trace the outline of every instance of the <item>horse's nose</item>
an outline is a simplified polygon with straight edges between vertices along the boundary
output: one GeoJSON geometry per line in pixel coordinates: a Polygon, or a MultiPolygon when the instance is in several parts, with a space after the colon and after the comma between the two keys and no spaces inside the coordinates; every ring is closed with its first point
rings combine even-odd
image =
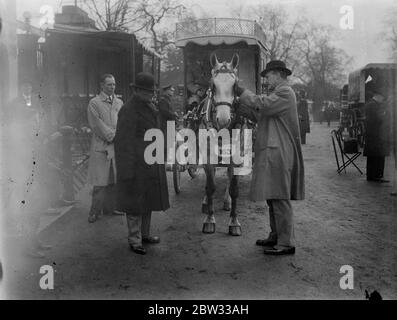
{"type": "Polygon", "coordinates": [[[229,118],[221,117],[217,117],[216,119],[218,126],[220,129],[225,128],[227,128],[229,125],[231,121],[231,119],[229,118]]]}

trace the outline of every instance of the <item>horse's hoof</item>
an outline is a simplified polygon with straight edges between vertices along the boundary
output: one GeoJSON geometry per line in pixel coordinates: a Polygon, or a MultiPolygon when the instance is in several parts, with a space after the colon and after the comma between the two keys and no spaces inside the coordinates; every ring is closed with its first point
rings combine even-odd
{"type": "Polygon", "coordinates": [[[202,232],[205,233],[214,233],[215,231],[215,223],[208,222],[204,222],[206,223],[203,223],[203,228],[202,232]]]}
{"type": "Polygon", "coordinates": [[[241,231],[241,226],[229,226],[229,235],[236,236],[241,236],[242,232],[241,231]]]}
{"type": "Polygon", "coordinates": [[[223,210],[228,211],[232,210],[231,209],[231,208],[230,204],[225,202],[223,208],[223,210]]]}
{"type": "Polygon", "coordinates": [[[204,204],[203,202],[202,207],[202,213],[208,214],[206,213],[208,213],[208,204],[204,204]]]}

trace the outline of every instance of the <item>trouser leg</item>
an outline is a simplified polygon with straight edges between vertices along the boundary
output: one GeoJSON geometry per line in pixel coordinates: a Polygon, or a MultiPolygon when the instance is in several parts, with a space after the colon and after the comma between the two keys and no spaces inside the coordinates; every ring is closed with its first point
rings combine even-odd
{"type": "Polygon", "coordinates": [[[368,156],[367,158],[366,165],[366,172],[367,180],[370,180],[376,178],[374,177],[373,168],[373,157],[368,156]]]}
{"type": "Polygon", "coordinates": [[[113,213],[116,208],[116,195],[115,178],[113,168],[113,161],[111,161],[110,166],[109,173],[108,184],[105,188],[104,193],[104,213],[107,214],[113,214],[113,213]]]}
{"type": "Polygon", "coordinates": [[[126,214],[127,223],[128,231],[128,242],[130,246],[141,246],[142,244],[142,231],[141,233],[142,225],[142,215],[138,215],[126,214]]]}
{"type": "Polygon", "coordinates": [[[105,214],[113,214],[113,213],[116,208],[116,189],[114,184],[112,184],[107,186],[106,185],[104,192],[104,203],[103,205],[105,214]]]}
{"type": "Polygon", "coordinates": [[[366,171],[367,176],[367,180],[370,180],[379,179],[383,177],[384,171],[385,158],[384,157],[380,157],[368,156],[367,159],[367,173],[366,171]]]}
{"type": "Polygon", "coordinates": [[[142,236],[143,238],[147,238],[150,236],[150,232],[151,216],[152,212],[150,211],[146,211],[142,216],[142,223],[141,230],[142,236]]]}
{"type": "Polygon", "coordinates": [[[301,134],[301,142],[302,144],[306,144],[306,134],[307,133],[303,132],[301,134]]]}
{"type": "Polygon", "coordinates": [[[291,247],[295,246],[294,236],[293,213],[292,206],[290,200],[280,200],[271,200],[276,228],[277,232],[277,246],[284,247],[291,247]]]}
{"type": "Polygon", "coordinates": [[[267,203],[269,207],[269,217],[270,227],[271,231],[269,235],[269,239],[273,240],[277,240],[277,230],[276,223],[273,206],[272,201],[273,200],[268,200],[267,203]]]}
{"type": "Polygon", "coordinates": [[[91,208],[89,214],[91,216],[99,216],[103,208],[105,191],[105,187],[101,186],[94,186],[92,195],[92,199],[91,208]]]}

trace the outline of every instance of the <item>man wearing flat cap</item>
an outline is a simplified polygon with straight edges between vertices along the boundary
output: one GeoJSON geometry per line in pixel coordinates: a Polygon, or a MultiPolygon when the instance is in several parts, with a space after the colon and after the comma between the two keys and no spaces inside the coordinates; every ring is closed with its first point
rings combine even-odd
{"type": "Polygon", "coordinates": [[[158,105],[162,123],[162,129],[165,136],[166,137],[167,120],[168,121],[173,121],[176,119],[176,115],[174,111],[173,113],[172,106],[172,98],[174,94],[175,90],[173,86],[171,85],[167,85],[163,87],[162,88],[162,93],[160,96],[158,105]]]}
{"type": "MultiPolygon", "coordinates": [[[[162,92],[159,99],[158,106],[160,114],[161,120],[161,129],[164,135],[164,141],[167,141],[167,121],[175,121],[176,119],[176,115],[174,111],[173,113],[172,106],[172,98],[174,94],[175,90],[173,86],[169,84],[163,87],[162,88],[162,92]]],[[[164,148],[165,158],[165,162],[167,159],[167,148],[164,148]]]]}
{"type": "Polygon", "coordinates": [[[153,141],[144,141],[144,135],[149,129],[160,128],[161,124],[159,110],[152,102],[155,90],[155,84],[153,75],[144,72],[137,74],[136,81],[133,85],[135,92],[131,98],[121,109],[119,113],[114,145],[117,168],[117,198],[119,211],[126,212],[128,231],[128,242],[132,251],[138,254],[147,254],[143,244],[155,244],[161,241],[159,237],[150,235],[150,224],[152,211],[163,211],[169,208],[169,199],[165,168],[164,164],[149,164],[145,161],[144,154],[146,147],[153,141]]]}
{"type": "Polygon", "coordinates": [[[265,247],[264,253],[274,255],[295,254],[293,211],[290,200],[304,200],[304,168],[301,147],[300,134],[295,93],[286,80],[291,73],[283,61],[275,60],[269,62],[261,75],[266,78],[271,91],[270,95],[257,95],[236,85],[236,94],[240,96],[240,104],[237,112],[259,123],[255,145],[255,158],[250,193],[250,199],[254,201],[262,201],[266,200],[269,207],[269,215],[271,232],[267,239],[257,240],[256,244],[265,247]]]}

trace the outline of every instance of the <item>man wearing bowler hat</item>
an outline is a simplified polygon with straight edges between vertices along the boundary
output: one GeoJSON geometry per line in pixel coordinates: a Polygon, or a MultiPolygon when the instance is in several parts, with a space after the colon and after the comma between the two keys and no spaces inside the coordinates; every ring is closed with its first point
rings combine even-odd
{"type": "Polygon", "coordinates": [[[271,91],[270,95],[257,95],[236,85],[236,93],[240,98],[239,113],[259,123],[255,145],[255,160],[249,198],[254,201],[267,201],[269,208],[270,225],[271,231],[267,239],[257,240],[256,244],[265,248],[263,253],[273,255],[295,254],[293,212],[290,200],[304,200],[304,168],[301,147],[299,126],[295,93],[286,80],[291,73],[283,61],[275,60],[268,63],[265,70],[260,75],[266,78],[271,91]]]}
{"type": "Polygon", "coordinates": [[[150,235],[151,211],[162,211],[169,208],[168,189],[164,164],[147,164],[144,158],[144,153],[147,146],[153,142],[144,140],[144,135],[147,130],[161,127],[159,111],[152,101],[155,90],[155,83],[153,75],[143,72],[136,75],[136,81],[133,85],[135,92],[131,98],[121,109],[119,113],[115,139],[115,153],[117,168],[117,195],[119,210],[126,213],[128,230],[128,242],[132,251],[138,254],[147,254],[143,244],[155,244],[161,242],[159,237],[150,235]]]}

